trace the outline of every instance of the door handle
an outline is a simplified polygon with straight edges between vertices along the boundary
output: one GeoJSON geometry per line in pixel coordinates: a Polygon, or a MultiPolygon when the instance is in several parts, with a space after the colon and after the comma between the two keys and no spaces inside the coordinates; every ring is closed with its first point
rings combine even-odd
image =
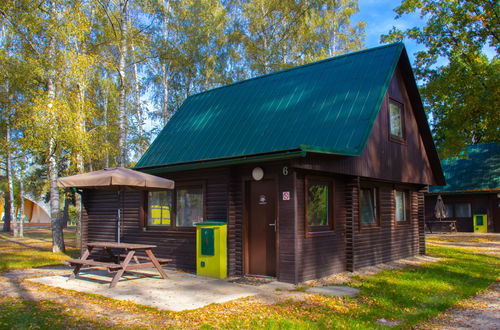
{"type": "Polygon", "coordinates": [[[269,226],[274,227],[275,232],[276,230],[276,222],[277,224],[276,218],[274,222],[275,223],[270,223],[269,226]]]}

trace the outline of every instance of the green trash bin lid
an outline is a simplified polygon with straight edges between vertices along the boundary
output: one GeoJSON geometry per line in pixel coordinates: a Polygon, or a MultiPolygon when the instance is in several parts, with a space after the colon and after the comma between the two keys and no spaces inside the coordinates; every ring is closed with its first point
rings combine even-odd
{"type": "Polygon", "coordinates": [[[221,221],[205,221],[207,222],[202,222],[196,223],[196,226],[207,225],[227,225],[227,222],[221,221]]]}

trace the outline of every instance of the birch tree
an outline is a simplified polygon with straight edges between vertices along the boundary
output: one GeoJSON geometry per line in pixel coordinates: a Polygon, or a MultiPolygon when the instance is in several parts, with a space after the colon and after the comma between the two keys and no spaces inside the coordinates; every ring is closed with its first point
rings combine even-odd
{"type": "Polygon", "coordinates": [[[362,49],[365,23],[361,21],[355,25],[351,23],[351,16],[359,11],[357,0],[333,0],[323,1],[305,0],[301,1],[289,0],[254,0],[244,3],[243,8],[245,31],[244,43],[245,55],[253,74],[264,74],[347,52],[362,49]]]}

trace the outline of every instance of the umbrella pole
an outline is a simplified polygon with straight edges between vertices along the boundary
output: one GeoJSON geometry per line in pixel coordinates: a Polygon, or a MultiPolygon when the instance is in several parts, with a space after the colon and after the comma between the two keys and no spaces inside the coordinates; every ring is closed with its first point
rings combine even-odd
{"type": "Polygon", "coordinates": [[[117,228],[117,242],[120,243],[121,241],[121,204],[122,206],[121,199],[121,190],[118,190],[118,204],[117,228]]]}

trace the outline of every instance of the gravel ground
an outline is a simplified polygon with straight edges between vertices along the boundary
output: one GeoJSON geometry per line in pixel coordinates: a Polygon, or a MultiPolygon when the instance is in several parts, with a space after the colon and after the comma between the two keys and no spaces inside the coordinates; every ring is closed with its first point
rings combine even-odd
{"type": "Polygon", "coordinates": [[[488,290],[474,297],[463,302],[456,308],[451,309],[419,327],[421,329],[500,329],[500,283],[496,282],[488,290]]]}
{"type": "MultiPolygon", "coordinates": [[[[453,308],[424,324],[418,328],[423,329],[500,329],[500,282],[496,282],[490,286],[488,290],[462,302],[459,306],[453,308]]],[[[458,233],[452,234],[436,234],[428,235],[428,243],[436,245],[451,246],[469,249],[481,254],[485,254],[500,257],[500,234],[458,233]]]]}

